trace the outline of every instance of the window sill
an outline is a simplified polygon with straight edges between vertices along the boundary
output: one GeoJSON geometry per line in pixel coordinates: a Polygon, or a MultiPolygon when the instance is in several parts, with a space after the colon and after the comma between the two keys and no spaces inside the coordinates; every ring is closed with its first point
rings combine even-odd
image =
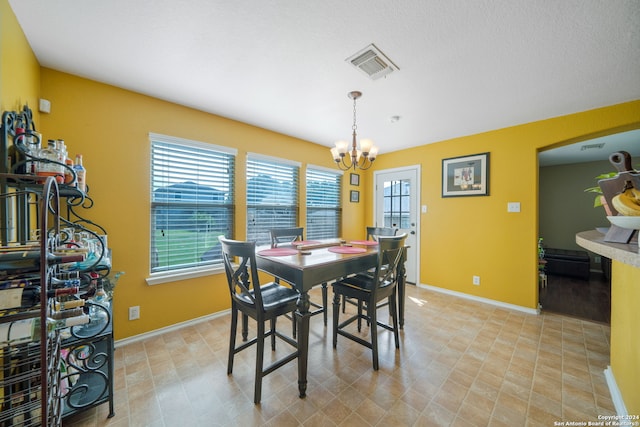
{"type": "Polygon", "coordinates": [[[179,281],[216,274],[220,274],[224,272],[224,267],[222,265],[215,267],[195,268],[178,272],[172,272],[152,273],[146,280],[147,284],[150,286],[166,283],[179,281]]]}

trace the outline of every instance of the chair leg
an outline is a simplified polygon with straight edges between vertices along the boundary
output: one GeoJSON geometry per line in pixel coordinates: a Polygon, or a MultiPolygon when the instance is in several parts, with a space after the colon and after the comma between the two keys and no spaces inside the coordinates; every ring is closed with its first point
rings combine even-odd
{"type": "Polygon", "coordinates": [[[395,294],[389,297],[388,299],[389,311],[391,315],[392,319],[393,331],[396,349],[400,348],[399,342],[398,323],[398,316],[397,311],[396,298],[395,294]]]}
{"type": "Polygon", "coordinates": [[[255,373],[254,396],[254,403],[259,405],[261,398],[261,393],[263,373],[264,344],[265,326],[265,322],[260,319],[257,323],[257,341],[256,346],[257,348],[255,373]]]}
{"type": "Polygon", "coordinates": [[[334,291],[333,306],[333,311],[332,309],[333,317],[333,349],[337,348],[338,325],[339,323],[340,301],[340,295],[334,291]]]}
{"type": "Polygon", "coordinates": [[[363,303],[362,300],[358,300],[358,309],[357,328],[358,332],[361,332],[362,318],[363,307],[363,303]]]}
{"type": "Polygon", "coordinates": [[[296,312],[293,312],[291,317],[292,319],[292,336],[295,340],[297,336],[297,319],[295,313],[296,312]]]}
{"type": "Polygon", "coordinates": [[[228,366],[227,373],[228,375],[232,374],[235,350],[235,344],[236,340],[237,328],[238,312],[233,306],[231,309],[231,318],[230,339],[228,361],[228,366]]]}
{"type": "Polygon", "coordinates": [[[346,311],[346,296],[343,296],[342,301],[342,313],[345,313],[346,311]]]}
{"type": "Polygon", "coordinates": [[[322,283],[322,295],[323,315],[325,328],[327,325],[327,320],[328,316],[327,315],[328,307],[327,302],[328,304],[327,291],[327,283],[326,282],[322,283]]]}
{"type": "Polygon", "coordinates": [[[368,316],[370,320],[371,341],[373,361],[373,369],[377,371],[379,368],[378,351],[377,328],[377,308],[375,303],[373,304],[368,304],[368,316]]]}
{"type": "Polygon", "coordinates": [[[275,351],[276,349],[276,318],[272,318],[270,322],[271,328],[271,343],[272,351],[275,351]]]}
{"type": "Polygon", "coordinates": [[[243,342],[246,342],[248,338],[248,316],[244,314],[242,314],[242,336],[243,342]]]}

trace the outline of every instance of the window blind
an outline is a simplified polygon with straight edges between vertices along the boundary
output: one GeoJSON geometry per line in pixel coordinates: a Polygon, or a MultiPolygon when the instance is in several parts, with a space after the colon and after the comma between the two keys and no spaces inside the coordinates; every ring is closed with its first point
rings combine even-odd
{"type": "Polygon", "coordinates": [[[292,227],[297,226],[298,208],[298,196],[299,166],[275,159],[270,159],[249,155],[247,162],[247,240],[254,241],[259,245],[270,243],[269,229],[273,228],[292,227]]]}
{"type": "Polygon", "coordinates": [[[228,237],[232,235],[234,214],[233,191],[235,153],[211,148],[207,144],[191,142],[174,138],[151,135],[151,272],[177,270],[206,265],[220,264],[222,260],[221,251],[217,237],[222,234],[228,237]]]}
{"type": "Polygon", "coordinates": [[[306,201],[307,213],[306,236],[309,239],[320,239],[340,237],[341,231],[340,227],[342,211],[341,206],[341,185],[342,175],[341,173],[310,167],[308,167],[306,174],[306,201]]]}

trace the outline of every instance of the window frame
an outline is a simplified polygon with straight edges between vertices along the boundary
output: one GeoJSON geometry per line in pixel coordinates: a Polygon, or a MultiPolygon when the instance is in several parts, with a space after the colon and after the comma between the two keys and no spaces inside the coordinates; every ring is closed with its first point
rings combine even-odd
{"type": "MultiPolygon", "coordinates": [[[[300,204],[299,199],[300,187],[301,163],[295,161],[249,152],[251,153],[247,153],[245,174],[246,180],[246,240],[251,241],[256,241],[257,245],[268,244],[270,240],[266,230],[277,227],[296,227],[299,222],[300,214],[300,204]],[[283,169],[277,175],[282,176],[282,171],[290,168],[295,172],[293,180],[289,185],[295,189],[294,197],[290,197],[292,204],[282,203],[282,193],[277,192],[272,195],[277,199],[275,203],[269,204],[257,203],[251,199],[255,199],[256,196],[251,188],[251,180],[255,177],[249,175],[260,171],[254,169],[251,163],[261,163],[260,170],[270,166],[283,169]],[[287,222],[267,222],[269,214],[262,220],[256,220],[259,210],[270,210],[274,211],[278,209],[283,210],[289,210],[288,216],[292,220],[287,222]]],[[[272,213],[271,217],[276,218],[272,213]]]]}
{"type": "Polygon", "coordinates": [[[305,228],[307,239],[319,239],[341,237],[342,215],[343,210],[342,203],[342,190],[344,175],[343,171],[328,168],[314,165],[308,165],[305,172],[306,198],[305,202],[306,212],[306,223],[305,228]],[[310,205],[310,199],[311,189],[309,172],[328,175],[330,174],[336,178],[336,182],[337,194],[333,195],[337,203],[336,205],[314,206],[310,205]],[[335,231],[335,235],[330,236],[319,232],[310,224],[314,212],[321,212],[325,211],[335,212],[335,222],[334,227],[335,231]]]}
{"type": "MultiPolygon", "coordinates": [[[[150,226],[149,249],[149,276],[146,282],[151,285],[221,272],[223,268],[222,260],[214,261],[198,261],[183,267],[176,267],[168,266],[164,269],[154,271],[153,266],[156,230],[154,230],[159,208],[163,207],[170,208],[185,209],[201,207],[207,209],[225,209],[224,217],[227,221],[225,229],[229,230],[227,234],[232,234],[235,226],[235,180],[237,157],[237,149],[218,145],[150,132],[149,137],[150,158],[149,187],[150,210],[149,214],[150,226]],[[198,169],[202,166],[195,165],[194,171],[202,170],[207,177],[217,182],[221,177],[226,176],[225,180],[221,181],[227,192],[223,202],[212,200],[198,201],[199,192],[195,189],[196,197],[195,202],[174,202],[168,195],[166,200],[156,200],[154,192],[161,188],[177,184],[183,184],[188,181],[175,180],[168,175],[175,174],[189,174],[190,168],[182,170],[178,167],[156,172],[154,165],[154,154],[155,150],[162,152],[163,148],[157,148],[154,144],[165,145],[164,149],[168,151],[172,148],[178,149],[182,148],[187,152],[192,149],[191,156],[197,157],[197,152],[202,150],[210,152],[213,157],[220,156],[222,161],[228,162],[229,169],[222,172],[216,169],[215,163],[211,168],[198,169]],[[163,186],[159,186],[159,181],[164,180],[168,182],[163,186]],[[224,156],[229,156],[225,161],[224,156]]],[[[186,221],[187,227],[198,227],[197,214],[195,220],[186,221]]],[[[203,185],[196,179],[195,186],[203,185]]]]}

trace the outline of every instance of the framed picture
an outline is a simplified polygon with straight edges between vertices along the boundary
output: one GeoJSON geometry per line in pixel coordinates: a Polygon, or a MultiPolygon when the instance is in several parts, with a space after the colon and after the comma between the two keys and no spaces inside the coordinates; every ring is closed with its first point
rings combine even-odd
{"type": "Polygon", "coordinates": [[[489,195],[489,152],[446,159],[442,159],[442,197],[475,196],[485,196],[489,195]]]}
{"type": "Polygon", "coordinates": [[[360,180],[360,178],[358,174],[352,173],[350,175],[350,184],[354,186],[359,186],[360,180]]]}
{"type": "Polygon", "coordinates": [[[351,190],[350,193],[350,202],[355,203],[359,203],[359,191],[353,190],[351,190]]]}

